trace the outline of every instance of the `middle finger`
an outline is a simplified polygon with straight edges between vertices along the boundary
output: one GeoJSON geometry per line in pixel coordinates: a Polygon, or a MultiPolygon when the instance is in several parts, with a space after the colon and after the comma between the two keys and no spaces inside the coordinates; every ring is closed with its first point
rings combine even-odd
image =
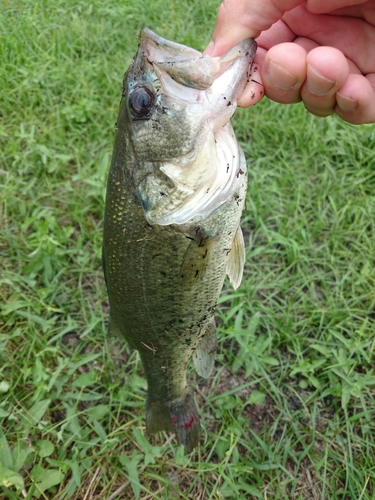
{"type": "Polygon", "coordinates": [[[306,80],[301,89],[301,96],[306,108],[312,113],[318,116],[327,116],[334,113],[336,102],[336,92],[344,83],[348,77],[349,73],[349,65],[344,55],[337,49],[330,47],[317,47],[309,52],[306,57],[306,63],[307,67],[306,74],[306,80]]]}

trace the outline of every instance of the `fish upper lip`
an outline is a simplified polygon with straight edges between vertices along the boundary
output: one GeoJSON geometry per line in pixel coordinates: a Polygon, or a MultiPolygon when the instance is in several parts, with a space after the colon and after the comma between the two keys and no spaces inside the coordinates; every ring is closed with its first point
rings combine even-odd
{"type": "Polygon", "coordinates": [[[206,56],[194,49],[163,38],[156,34],[148,28],[142,28],[140,35],[140,49],[148,62],[171,76],[174,80],[187,86],[200,90],[206,90],[212,85],[214,81],[227,71],[234,64],[241,60],[246,68],[252,64],[256,51],[257,45],[254,39],[245,39],[220,57],[214,57],[206,56]]]}
{"type": "Polygon", "coordinates": [[[217,68],[215,72],[215,79],[228,70],[231,65],[238,61],[242,59],[248,59],[249,67],[252,63],[257,49],[257,44],[254,39],[245,39],[227,52],[221,56],[212,58],[214,61],[217,68]]]}

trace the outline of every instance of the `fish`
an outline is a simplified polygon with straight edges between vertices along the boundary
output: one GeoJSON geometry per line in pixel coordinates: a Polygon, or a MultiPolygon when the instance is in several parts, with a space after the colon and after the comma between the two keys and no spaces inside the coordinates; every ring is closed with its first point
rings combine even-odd
{"type": "Polygon", "coordinates": [[[245,259],[245,246],[240,223],[247,187],[246,164],[244,154],[236,139],[230,120],[237,106],[237,101],[250,77],[250,70],[256,50],[256,42],[251,39],[244,40],[221,57],[204,56],[197,50],[163,38],[146,27],[140,31],[138,50],[124,77],[120,107],[116,127],[112,159],[107,184],[103,238],[103,266],[110,307],[109,331],[124,338],[131,348],[138,350],[147,380],[146,413],[146,435],[164,431],[173,433],[189,453],[199,444],[200,421],[193,393],[187,384],[187,368],[191,357],[196,373],[207,378],[213,370],[217,345],[214,312],[227,274],[235,289],[241,282],[245,259]]]}

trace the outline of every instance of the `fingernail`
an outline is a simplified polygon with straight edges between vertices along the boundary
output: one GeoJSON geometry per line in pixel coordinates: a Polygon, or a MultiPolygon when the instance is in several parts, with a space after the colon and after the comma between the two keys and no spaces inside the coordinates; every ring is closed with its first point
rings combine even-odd
{"type": "Polygon", "coordinates": [[[213,41],[211,41],[205,50],[204,49],[203,55],[207,55],[210,56],[214,51],[214,49],[215,45],[213,41]]]}
{"type": "Polygon", "coordinates": [[[266,73],[272,85],[279,89],[284,90],[289,90],[293,88],[296,84],[298,80],[296,76],[292,74],[283,67],[279,65],[272,61],[269,61],[266,73]]]}
{"type": "Polygon", "coordinates": [[[357,101],[354,100],[348,97],[347,95],[337,92],[336,97],[338,107],[344,112],[348,113],[352,112],[356,110],[358,105],[357,101]]]}
{"type": "Polygon", "coordinates": [[[307,75],[306,84],[310,92],[318,96],[322,96],[328,93],[334,87],[336,82],[326,78],[319,72],[314,68],[308,65],[307,71],[307,75]]]}

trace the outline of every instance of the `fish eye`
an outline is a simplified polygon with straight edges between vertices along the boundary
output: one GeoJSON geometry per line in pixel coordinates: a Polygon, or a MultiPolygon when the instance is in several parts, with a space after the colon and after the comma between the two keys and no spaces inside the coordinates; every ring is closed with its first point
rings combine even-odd
{"type": "Polygon", "coordinates": [[[154,101],[154,95],[151,90],[145,87],[137,87],[131,94],[129,98],[129,102],[132,113],[135,118],[140,118],[147,117],[153,105],[154,101]]]}

